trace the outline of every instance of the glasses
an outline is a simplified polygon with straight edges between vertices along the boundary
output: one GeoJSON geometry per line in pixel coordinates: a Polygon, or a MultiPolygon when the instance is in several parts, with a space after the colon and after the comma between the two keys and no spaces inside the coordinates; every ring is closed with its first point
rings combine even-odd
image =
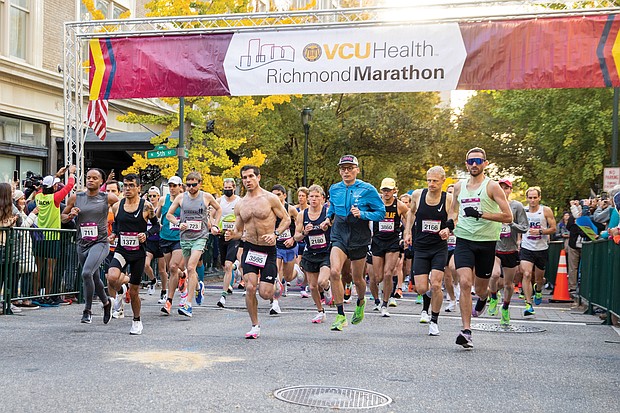
{"type": "Polygon", "coordinates": [[[480,165],[484,163],[486,160],[482,158],[470,158],[466,160],[466,163],[471,166],[472,165],[477,164],[475,165],[480,165]]]}
{"type": "Polygon", "coordinates": [[[137,188],[137,185],[133,183],[126,183],[125,182],[124,187],[128,189],[132,189],[137,188]]]}
{"type": "Polygon", "coordinates": [[[186,183],[185,185],[190,188],[196,187],[200,184],[196,182],[197,183],[186,183]]]}
{"type": "Polygon", "coordinates": [[[354,170],[357,167],[355,166],[342,166],[338,169],[340,169],[340,171],[349,171],[349,172],[354,170]]]}
{"type": "Polygon", "coordinates": [[[177,187],[178,185],[177,184],[169,183],[168,182],[168,186],[171,187],[177,187]]]}

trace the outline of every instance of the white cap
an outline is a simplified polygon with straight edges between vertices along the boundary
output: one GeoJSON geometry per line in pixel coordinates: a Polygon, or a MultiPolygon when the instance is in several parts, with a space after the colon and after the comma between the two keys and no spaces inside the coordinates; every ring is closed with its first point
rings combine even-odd
{"type": "Polygon", "coordinates": [[[150,192],[154,192],[158,194],[156,195],[161,195],[159,188],[155,186],[151,186],[148,191],[150,194],[150,192]]]}
{"type": "Polygon", "coordinates": [[[48,188],[50,188],[54,186],[55,184],[60,182],[60,179],[56,177],[49,175],[45,177],[44,176],[42,183],[42,185],[48,188]]]}
{"type": "Polygon", "coordinates": [[[171,183],[177,185],[182,185],[182,181],[180,177],[176,176],[173,176],[169,178],[168,181],[169,185],[171,183]]]}

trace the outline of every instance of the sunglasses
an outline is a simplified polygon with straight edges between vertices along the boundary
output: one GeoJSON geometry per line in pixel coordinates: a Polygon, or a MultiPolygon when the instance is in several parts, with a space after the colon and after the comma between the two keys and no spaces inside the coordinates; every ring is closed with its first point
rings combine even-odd
{"type": "Polygon", "coordinates": [[[169,183],[168,182],[168,186],[171,187],[177,187],[178,185],[177,184],[169,183]]]}
{"type": "Polygon", "coordinates": [[[471,166],[472,165],[477,164],[475,165],[480,165],[484,163],[486,160],[482,158],[470,158],[466,160],[466,163],[471,166]]]}
{"type": "Polygon", "coordinates": [[[159,195],[153,194],[149,194],[148,197],[151,198],[155,198],[159,195]]]}
{"type": "Polygon", "coordinates": [[[186,183],[185,185],[190,188],[196,187],[200,184],[198,183],[186,183]]]}

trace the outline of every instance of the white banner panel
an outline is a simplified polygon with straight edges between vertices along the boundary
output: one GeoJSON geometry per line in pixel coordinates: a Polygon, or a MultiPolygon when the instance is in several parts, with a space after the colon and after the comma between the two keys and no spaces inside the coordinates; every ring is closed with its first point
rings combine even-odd
{"type": "Polygon", "coordinates": [[[466,57],[466,52],[458,23],[402,27],[375,27],[348,29],[332,29],[274,32],[234,33],[223,64],[232,96],[252,95],[393,92],[439,91],[455,89],[466,57]]]}

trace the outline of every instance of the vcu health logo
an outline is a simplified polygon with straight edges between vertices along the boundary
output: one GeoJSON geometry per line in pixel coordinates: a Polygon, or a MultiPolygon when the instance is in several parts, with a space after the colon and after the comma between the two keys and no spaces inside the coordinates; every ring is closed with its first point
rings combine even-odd
{"type": "Polygon", "coordinates": [[[310,43],[303,48],[302,54],[305,60],[312,62],[316,61],[320,58],[322,54],[322,50],[321,46],[315,43],[310,43]]]}

